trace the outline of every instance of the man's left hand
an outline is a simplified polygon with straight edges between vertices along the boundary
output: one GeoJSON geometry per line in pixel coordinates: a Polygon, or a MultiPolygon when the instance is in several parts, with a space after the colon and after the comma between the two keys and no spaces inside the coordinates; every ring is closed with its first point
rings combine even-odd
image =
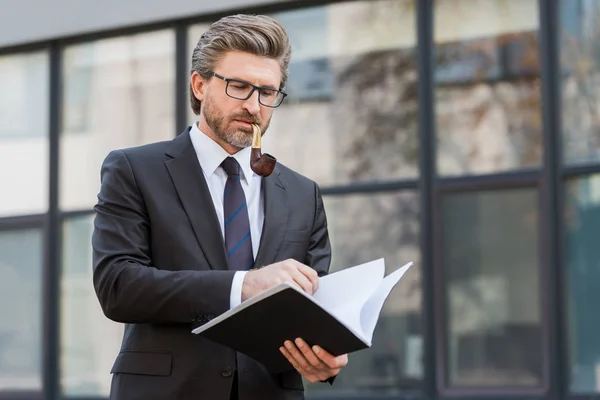
{"type": "Polygon", "coordinates": [[[348,362],[348,358],[347,354],[336,357],[330,354],[318,346],[310,347],[303,339],[297,338],[294,343],[288,340],[279,348],[282,353],[299,373],[311,383],[324,381],[338,374],[342,368],[346,366],[348,362]]]}

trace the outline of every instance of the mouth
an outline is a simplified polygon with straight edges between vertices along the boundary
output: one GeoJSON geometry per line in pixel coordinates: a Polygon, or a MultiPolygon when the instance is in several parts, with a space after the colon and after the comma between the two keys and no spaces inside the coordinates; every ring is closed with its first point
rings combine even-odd
{"type": "Polygon", "coordinates": [[[235,122],[239,123],[246,127],[247,128],[252,128],[252,124],[256,122],[254,122],[249,120],[235,120],[235,122]]]}

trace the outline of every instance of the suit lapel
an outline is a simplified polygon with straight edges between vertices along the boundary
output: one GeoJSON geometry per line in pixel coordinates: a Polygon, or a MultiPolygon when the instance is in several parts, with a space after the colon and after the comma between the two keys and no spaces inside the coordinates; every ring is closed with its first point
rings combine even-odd
{"type": "Polygon", "coordinates": [[[264,202],[265,216],[259,249],[256,259],[255,264],[258,267],[264,266],[273,263],[281,245],[286,231],[289,205],[288,206],[287,192],[279,174],[279,169],[276,167],[275,171],[269,176],[263,179],[262,189],[264,202]]]}
{"type": "Polygon", "coordinates": [[[227,269],[227,262],[225,248],[222,237],[220,225],[214,207],[210,193],[191,141],[188,129],[174,139],[166,154],[172,158],[164,161],[185,211],[190,221],[197,240],[200,245],[209,264],[212,269],[227,269]]]}

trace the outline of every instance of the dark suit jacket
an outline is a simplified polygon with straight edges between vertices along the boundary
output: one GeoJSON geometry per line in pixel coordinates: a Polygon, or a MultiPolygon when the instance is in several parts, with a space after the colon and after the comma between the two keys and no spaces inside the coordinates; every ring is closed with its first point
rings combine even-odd
{"type": "MultiPolygon", "coordinates": [[[[302,377],[296,372],[270,374],[262,365],[242,354],[192,334],[191,329],[228,310],[234,271],[227,270],[227,260],[219,224],[208,188],[191,142],[188,129],[173,140],[112,152],[106,157],[101,170],[101,189],[99,193],[92,241],[93,249],[94,287],[105,315],[112,320],[126,324],[121,349],[112,368],[113,377],[110,398],[116,400],[175,400],[184,399],[228,400],[232,389],[233,373],[237,370],[240,400],[304,399],[302,377]]],[[[330,247],[322,199],[316,183],[278,163],[274,172],[263,180],[265,219],[256,265],[261,266],[292,258],[311,266],[322,276],[327,273],[330,263],[330,247]]]]}

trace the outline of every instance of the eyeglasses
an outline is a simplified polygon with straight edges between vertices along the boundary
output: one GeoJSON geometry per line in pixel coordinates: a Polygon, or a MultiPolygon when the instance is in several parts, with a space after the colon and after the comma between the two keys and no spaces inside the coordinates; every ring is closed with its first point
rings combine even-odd
{"type": "Polygon", "coordinates": [[[279,106],[287,95],[286,93],[276,89],[257,86],[245,81],[236,79],[226,78],[211,71],[211,75],[226,82],[226,94],[230,97],[240,100],[247,100],[256,90],[259,93],[258,98],[260,104],[267,107],[275,108],[279,106]]]}

